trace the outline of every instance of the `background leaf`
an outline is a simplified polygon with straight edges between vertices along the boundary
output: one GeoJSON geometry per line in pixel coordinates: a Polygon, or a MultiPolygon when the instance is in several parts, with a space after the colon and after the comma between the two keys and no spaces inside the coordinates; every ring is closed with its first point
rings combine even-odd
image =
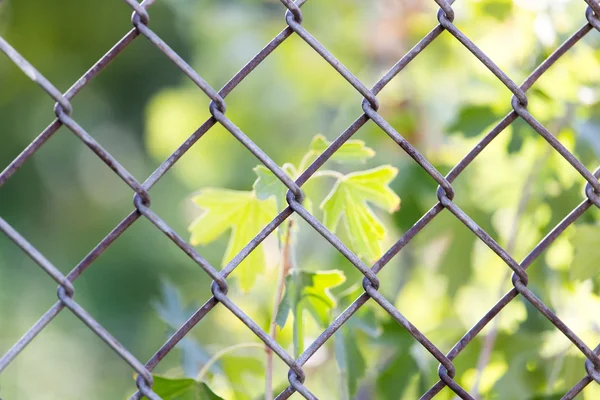
{"type": "Polygon", "coordinates": [[[336,360],[342,376],[343,384],[346,389],[346,396],[341,398],[352,399],[355,397],[359,383],[360,378],[364,377],[366,370],[366,362],[360,349],[356,330],[352,331],[349,326],[344,326],[336,332],[334,336],[334,341],[336,360]]]}
{"type": "Polygon", "coordinates": [[[401,399],[404,392],[407,388],[409,382],[414,375],[422,372],[411,354],[411,348],[415,341],[413,337],[401,326],[396,321],[388,321],[383,327],[383,334],[380,339],[381,343],[385,345],[387,349],[384,353],[386,356],[378,369],[375,381],[375,388],[377,395],[372,397],[383,400],[394,400],[401,399]]]}
{"type": "MultiPolygon", "coordinates": [[[[190,306],[185,307],[182,303],[180,292],[173,284],[166,280],[161,281],[161,301],[154,301],[153,306],[161,319],[169,326],[168,335],[169,336],[182,326],[195,311],[198,307],[193,304],[190,306]]],[[[201,368],[211,357],[209,353],[194,339],[190,336],[186,336],[175,346],[181,351],[182,357],[182,366],[186,377],[196,377],[201,368]]],[[[219,363],[215,363],[210,367],[210,371],[214,373],[222,373],[219,363]]]]}
{"type": "Polygon", "coordinates": [[[589,225],[576,225],[575,229],[575,233],[571,241],[574,248],[574,257],[570,271],[570,275],[572,279],[585,280],[592,278],[600,274],[600,246],[598,245],[600,236],[600,226],[587,224],[589,225]]]}
{"type": "Polygon", "coordinates": [[[483,133],[485,129],[501,117],[495,113],[492,108],[486,105],[468,105],[461,108],[456,118],[447,129],[449,133],[462,133],[463,136],[468,137],[474,137],[483,133]]]}

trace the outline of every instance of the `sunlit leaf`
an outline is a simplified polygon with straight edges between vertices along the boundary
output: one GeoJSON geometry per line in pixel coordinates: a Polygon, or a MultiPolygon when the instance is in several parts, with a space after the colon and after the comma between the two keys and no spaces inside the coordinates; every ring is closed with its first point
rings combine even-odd
{"type": "Polygon", "coordinates": [[[571,268],[570,273],[572,279],[583,280],[595,277],[600,274],[600,225],[577,225],[575,229],[575,233],[571,241],[574,248],[574,257],[571,268]]]}
{"type": "Polygon", "coordinates": [[[280,304],[276,318],[276,322],[280,327],[284,326],[291,310],[295,315],[301,315],[300,311],[306,309],[315,319],[322,326],[328,326],[330,318],[330,312],[336,305],[336,301],[329,290],[340,285],[345,281],[345,276],[342,271],[336,270],[313,272],[298,270],[293,270],[286,278],[286,286],[285,293],[280,304]]]}
{"type": "MultiPolygon", "coordinates": [[[[228,262],[262,230],[276,216],[276,204],[274,199],[261,200],[256,197],[254,192],[229,190],[225,189],[210,188],[203,190],[193,198],[194,202],[204,210],[203,214],[189,226],[191,234],[190,241],[192,245],[205,245],[215,240],[224,233],[231,229],[231,236],[223,260],[224,265],[228,262]]],[[[248,291],[253,285],[257,276],[265,267],[265,253],[263,244],[261,244],[235,269],[239,277],[241,290],[248,291]]]]}
{"type": "MultiPolygon", "coordinates": [[[[375,151],[367,146],[364,141],[352,139],[347,141],[331,156],[330,160],[342,163],[362,163],[371,158],[375,155],[375,151]]],[[[315,158],[326,150],[331,143],[322,135],[316,135],[311,142],[310,149],[315,154],[315,158]]]]}
{"type": "Polygon", "coordinates": [[[447,129],[449,133],[462,133],[463,136],[468,137],[473,137],[485,133],[484,130],[500,118],[489,106],[473,105],[469,105],[460,109],[458,114],[455,119],[447,129]]]}
{"type": "Polygon", "coordinates": [[[400,198],[388,185],[394,179],[398,172],[396,168],[389,166],[382,166],[377,168],[349,174],[339,179],[327,197],[320,205],[324,213],[324,225],[332,231],[336,232],[340,219],[344,220],[350,239],[353,250],[360,256],[370,260],[378,259],[382,253],[381,242],[384,238],[386,231],[384,226],[367,203],[375,205],[391,213],[399,208],[400,198]]]}
{"type": "Polygon", "coordinates": [[[164,400],[222,400],[222,398],[216,395],[205,383],[196,381],[196,380],[187,378],[183,379],[173,379],[155,375],[153,375],[154,380],[153,391],[164,400]]]}

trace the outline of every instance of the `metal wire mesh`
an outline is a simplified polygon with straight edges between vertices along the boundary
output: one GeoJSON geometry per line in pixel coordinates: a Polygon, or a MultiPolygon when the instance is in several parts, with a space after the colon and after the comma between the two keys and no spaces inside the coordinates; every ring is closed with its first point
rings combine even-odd
{"type": "Polygon", "coordinates": [[[447,385],[461,399],[474,398],[454,380],[457,372],[452,362],[498,314],[507,305],[520,294],[571,341],[586,358],[585,367],[586,374],[562,399],[573,399],[592,381],[600,382],[600,346],[592,350],[529,289],[527,269],[558,236],[594,205],[600,207],[600,168],[593,174],[570,152],[528,110],[527,91],[551,66],[593,29],[600,30],[600,5],[593,0],[587,0],[586,23],[552,53],[518,86],[454,24],[453,1],[435,0],[440,8],[437,16],[439,23],[405,55],[370,89],[359,80],[303,27],[302,1],[280,0],[287,9],[285,16],[287,26],[257,54],[218,92],[214,89],[149,27],[150,17],[148,11],[152,1],[123,0],[133,9],[132,23],[134,27],[63,94],[0,36],[0,48],[22,71],[56,101],[55,109],[56,119],[0,173],[0,186],[4,185],[23,164],[63,125],[67,127],[118,175],[134,192],[134,210],[123,220],[65,276],[34,247],[1,217],[0,230],[5,234],[58,283],[58,301],[0,358],[0,374],[65,307],[73,313],[138,373],[137,383],[138,391],[131,398],[161,399],[153,390],[152,371],[186,334],[220,303],[238,318],[289,366],[289,386],[276,398],[285,399],[297,392],[307,399],[317,399],[305,383],[304,365],[360,307],[371,298],[411,334],[439,363],[439,380],[420,399],[432,399],[447,385]],[[217,122],[223,126],[289,188],[286,208],[280,213],[220,271],[215,269],[150,208],[150,188],[217,122]],[[73,110],[70,101],[139,36],[143,36],[162,52],[210,98],[210,117],[143,183],[138,182],[130,173],[71,117],[73,110]],[[169,238],[213,279],[211,298],[188,319],[145,364],[137,359],[75,301],[74,281],[124,232],[141,217],[145,217],[169,238]],[[263,151],[226,116],[225,97],[282,43],[294,33],[303,39],[363,96],[363,113],[294,181],[263,151]],[[366,265],[303,206],[302,185],[350,138],[368,121],[372,120],[430,175],[438,184],[438,202],[424,215],[372,266],[366,265]],[[363,284],[364,292],[295,360],[229,298],[227,277],[258,245],[293,213],[298,214],[352,263],[364,276],[363,284]],[[445,30],[463,45],[513,93],[511,110],[445,177],[379,114],[377,94],[398,74],[445,30]],[[518,118],[524,120],[586,179],[585,199],[541,240],[521,262],[517,261],[453,202],[454,194],[452,183],[463,171],[501,132],[518,118]],[[378,272],[444,209],[448,210],[501,258],[512,271],[512,288],[445,354],[409,321],[379,291],[378,272]]]}

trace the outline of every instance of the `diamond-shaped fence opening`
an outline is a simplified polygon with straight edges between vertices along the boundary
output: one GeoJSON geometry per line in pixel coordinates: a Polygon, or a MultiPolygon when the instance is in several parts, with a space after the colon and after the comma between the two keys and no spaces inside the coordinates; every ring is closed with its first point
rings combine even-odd
{"type": "Polygon", "coordinates": [[[281,31],[220,89],[213,87],[158,35],[151,28],[150,1],[124,0],[133,11],[133,28],[121,39],[63,94],[1,36],[0,49],[28,77],[56,102],[54,109],[56,117],[0,174],[1,187],[62,127],[88,147],[122,182],[133,197],[133,210],[66,275],[7,222],[0,217],[0,230],[58,284],[58,300],[0,359],[0,374],[59,313],[72,313],[126,362],[137,375],[138,392],[131,398],[161,399],[153,390],[152,372],[166,355],[218,304],[234,315],[288,367],[289,386],[278,395],[278,399],[288,398],[296,392],[308,400],[317,398],[312,392],[303,367],[326,342],[368,301],[380,308],[407,331],[424,350],[439,363],[439,381],[421,397],[429,400],[446,387],[463,399],[475,398],[454,379],[459,373],[452,362],[496,317],[505,306],[520,296],[552,324],[586,357],[585,368],[587,375],[562,398],[572,399],[594,380],[600,384],[600,361],[595,352],[544,303],[529,286],[528,268],[556,239],[559,235],[593,206],[600,206],[599,172],[593,173],[555,137],[556,132],[540,123],[528,109],[528,91],[540,76],[591,31],[600,29],[600,6],[593,0],[587,0],[586,23],[568,38],[534,69],[523,83],[515,82],[467,36],[453,22],[456,15],[450,0],[434,0],[439,6],[437,17],[439,23],[371,86],[364,83],[303,26],[302,1],[280,0],[287,9],[281,31]],[[223,268],[211,264],[161,217],[152,208],[151,189],[183,155],[215,125],[221,126],[279,179],[288,190],[286,207],[223,268]],[[211,293],[206,293],[206,301],[145,364],[124,347],[79,304],[73,282],[127,230],[141,218],[146,219],[194,262],[202,273],[212,281],[211,293]],[[167,57],[210,102],[210,115],[144,182],[137,179],[89,133],[89,128],[78,123],[71,100],[135,40],[148,42],[167,57]],[[437,183],[437,202],[373,265],[366,264],[305,207],[302,185],[349,139],[368,121],[372,121],[381,135],[386,135],[428,175],[437,183]],[[290,354],[228,296],[229,276],[248,255],[293,214],[302,219],[355,267],[363,277],[363,292],[296,359],[290,354]],[[328,148],[294,180],[253,141],[251,132],[240,129],[227,113],[227,96],[287,39],[293,35],[300,39],[333,68],[362,98],[362,114],[330,144],[328,148]],[[445,176],[379,113],[378,93],[444,31],[465,48],[512,93],[511,110],[445,176]],[[380,284],[378,273],[426,226],[442,212],[449,213],[502,260],[507,274],[512,274],[512,288],[446,353],[409,321],[393,303],[378,291],[380,284]],[[513,259],[514,242],[503,247],[454,202],[455,192],[453,182],[490,143],[517,119],[525,122],[586,181],[585,199],[542,239],[523,260],[513,259]]]}

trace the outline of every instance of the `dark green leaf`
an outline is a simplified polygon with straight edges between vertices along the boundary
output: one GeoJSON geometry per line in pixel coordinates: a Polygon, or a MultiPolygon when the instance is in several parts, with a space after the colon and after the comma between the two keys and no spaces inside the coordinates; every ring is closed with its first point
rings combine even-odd
{"type": "Polygon", "coordinates": [[[397,400],[401,398],[409,382],[414,375],[419,373],[418,367],[407,348],[399,350],[389,358],[387,362],[379,369],[376,381],[377,394],[374,398],[385,400],[397,400]]]}
{"type": "Polygon", "coordinates": [[[366,364],[359,347],[356,334],[352,332],[349,327],[344,326],[334,334],[334,341],[336,360],[347,392],[345,398],[354,398],[358,387],[359,380],[365,375],[366,369],[366,364]]]}
{"type": "Polygon", "coordinates": [[[161,302],[155,301],[153,305],[160,318],[172,328],[177,330],[188,319],[190,315],[182,303],[181,296],[178,289],[170,282],[164,279],[161,283],[161,294],[162,300],[161,302]]]}
{"type": "MultiPolygon", "coordinates": [[[[382,328],[381,323],[372,308],[368,307],[360,307],[351,318],[344,324],[352,330],[357,330],[361,331],[370,337],[375,338],[380,336],[382,332],[382,328]]],[[[358,283],[346,290],[339,296],[338,307],[339,314],[365,292],[364,291],[362,284],[358,283]]]]}
{"type": "MultiPolygon", "coordinates": [[[[287,193],[288,189],[267,167],[261,165],[254,168],[257,178],[253,185],[253,189],[255,190],[257,199],[266,200],[273,195],[277,203],[277,209],[281,210],[286,203],[285,197],[287,193]]],[[[296,179],[297,172],[294,166],[289,163],[287,163],[282,166],[283,171],[287,173],[292,179],[296,179]]]]}
{"type": "Polygon", "coordinates": [[[205,383],[196,381],[196,380],[187,378],[181,379],[173,379],[164,377],[157,375],[153,375],[154,380],[153,391],[164,400],[222,400],[222,398],[216,395],[205,383]]]}
{"type": "Polygon", "coordinates": [[[336,270],[313,272],[298,270],[293,270],[286,278],[286,289],[278,310],[276,321],[280,328],[284,326],[290,311],[295,313],[299,310],[305,309],[311,313],[317,322],[323,326],[327,326],[329,323],[331,309],[336,306],[336,302],[329,290],[342,284],[346,280],[343,272],[336,270]]]}
{"type": "Polygon", "coordinates": [[[462,133],[463,136],[468,137],[474,137],[484,133],[485,129],[498,120],[500,116],[495,113],[491,107],[479,105],[469,105],[460,109],[457,116],[447,129],[449,133],[462,133]]]}
{"type": "Polygon", "coordinates": [[[377,394],[373,398],[384,400],[396,400],[401,399],[409,383],[415,374],[424,374],[411,354],[411,347],[416,343],[411,334],[394,320],[389,319],[382,325],[382,335],[374,342],[385,347],[384,354],[388,356],[383,358],[383,362],[378,366],[375,388],[377,394]]]}
{"type": "Polygon", "coordinates": [[[507,149],[509,154],[513,154],[518,152],[521,150],[527,130],[529,129],[529,125],[525,121],[518,117],[511,125],[512,129],[511,136],[507,149]]]}
{"type": "MultiPolygon", "coordinates": [[[[153,305],[159,316],[170,327],[169,335],[185,323],[188,319],[198,307],[185,307],[182,303],[181,296],[178,290],[174,285],[164,279],[161,283],[162,298],[161,302],[155,301],[153,305]]],[[[182,365],[185,375],[189,377],[196,377],[200,369],[210,358],[208,352],[192,338],[188,337],[184,337],[177,345],[182,355],[182,365]]],[[[218,363],[216,363],[210,367],[211,372],[216,373],[222,372],[218,363]]]]}

